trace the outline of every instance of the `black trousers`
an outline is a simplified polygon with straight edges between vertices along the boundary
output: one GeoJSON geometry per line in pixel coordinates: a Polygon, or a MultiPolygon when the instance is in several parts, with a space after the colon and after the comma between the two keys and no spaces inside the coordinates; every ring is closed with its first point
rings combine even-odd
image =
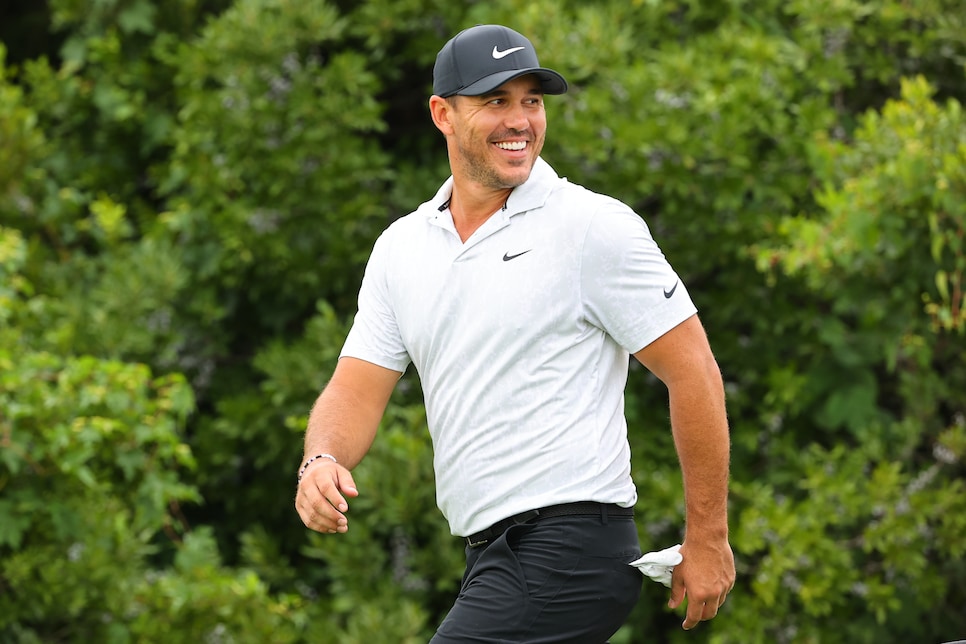
{"type": "Polygon", "coordinates": [[[458,598],[430,644],[498,643],[557,644],[602,644],[621,627],[639,598],[643,578],[639,570],[627,564],[641,556],[641,552],[633,517],[579,516],[541,518],[533,523],[512,525],[501,535],[482,546],[466,549],[467,565],[458,598]]]}

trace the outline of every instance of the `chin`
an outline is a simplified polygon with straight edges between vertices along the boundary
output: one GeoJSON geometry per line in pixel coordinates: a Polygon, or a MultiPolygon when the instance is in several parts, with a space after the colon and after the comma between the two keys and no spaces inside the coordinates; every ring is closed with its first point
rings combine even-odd
{"type": "Polygon", "coordinates": [[[533,165],[533,161],[529,161],[524,165],[518,166],[511,171],[503,175],[503,178],[508,187],[516,187],[525,183],[528,179],[532,171],[533,165]]]}
{"type": "Polygon", "coordinates": [[[525,174],[516,174],[509,176],[502,177],[502,188],[515,188],[525,183],[529,177],[529,172],[525,174]]]}

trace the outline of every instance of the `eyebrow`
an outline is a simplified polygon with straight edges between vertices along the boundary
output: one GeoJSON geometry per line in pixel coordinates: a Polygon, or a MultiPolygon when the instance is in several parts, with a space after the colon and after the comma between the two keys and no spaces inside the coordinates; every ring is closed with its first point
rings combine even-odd
{"type": "MultiPolygon", "coordinates": [[[[476,97],[482,100],[487,100],[492,98],[508,96],[509,92],[505,90],[497,89],[490,92],[478,96],[476,97]]],[[[532,88],[527,91],[528,95],[544,96],[544,92],[538,88],[532,88]]]]}

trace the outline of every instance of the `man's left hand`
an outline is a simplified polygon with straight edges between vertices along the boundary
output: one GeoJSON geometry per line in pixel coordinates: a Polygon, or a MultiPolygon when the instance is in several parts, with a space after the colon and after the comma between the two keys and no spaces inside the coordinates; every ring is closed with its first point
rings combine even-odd
{"type": "Polygon", "coordinates": [[[727,540],[713,541],[690,542],[686,539],[681,547],[682,562],[675,567],[672,576],[669,606],[674,609],[681,605],[687,597],[686,617],[682,625],[685,630],[690,630],[700,622],[714,618],[735,583],[736,575],[734,557],[732,550],[727,540]]]}

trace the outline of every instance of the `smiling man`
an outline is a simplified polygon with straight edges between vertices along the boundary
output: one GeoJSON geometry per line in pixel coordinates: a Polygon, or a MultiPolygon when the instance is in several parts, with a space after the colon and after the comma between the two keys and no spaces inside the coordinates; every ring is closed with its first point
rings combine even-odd
{"type": "Polygon", "coordinates": [[[430,200],[386,229],[374,246],[359,295],[359,309],[333,376],[312,407],[295,505],[306,526],[323,533],[347,533],[348,499],[358,495],[351,472],[369,450],[393,387],[410,363],[415,366],[422,384],[434,454],[438,504],[454,535],[464,538],[467,563],[460,594],[432,640],[436,644],[472,642],[604,642],[623,624],[640,594],[642,577],[629,563],[642,554],[632,513],[638,497],[631,475],[623,397],[631,354],[657,376],[668,389],[672,431],[684,478],[686,529],[680,551],[683,561],[673,570],[670,606],[687,603],[684,629],[714,617],[734,584],[735,572],[727,525],[729,440],[721,376],[688,292],[657,246],[643,220],[624,204],[561,179],[540,156],[548,127],[543,97],[567,92],[562,75],[540,66],[531,42],[503,25],[480,25],[456,34],[437,55],[429,113],[446,142],[452,175],[430,200]]]}

